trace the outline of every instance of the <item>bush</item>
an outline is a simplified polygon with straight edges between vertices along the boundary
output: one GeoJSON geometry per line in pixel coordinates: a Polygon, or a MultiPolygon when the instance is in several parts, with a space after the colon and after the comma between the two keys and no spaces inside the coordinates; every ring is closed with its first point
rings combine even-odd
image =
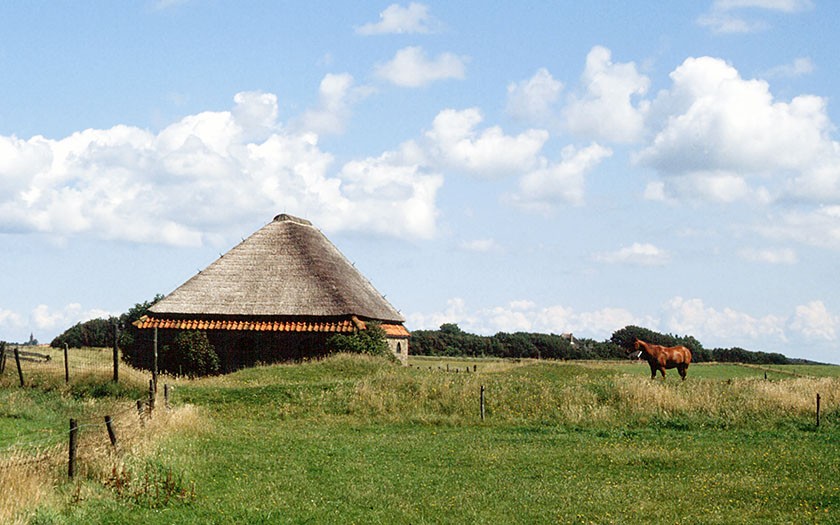
{"type": "Polygon", "coordinates": [[[340,334],[336,334],[330,337],[326,343],[326,348],[329,353],[346,353],[365,354],[385,357],[396,360],[387,343],[385,331],[376,323],[368,322],[367,329],[358,331],[350,335],[340,334]]]}
{"type": "Polygon", "coordinates": [[[170,373],[194,377],[218,374],[220,370],[220,360],[214,348],[210,342],[205,332],[201,331],[182,331],[176,336],[172,345],[163,346],[160,363],[161,369],[170,373]]]}

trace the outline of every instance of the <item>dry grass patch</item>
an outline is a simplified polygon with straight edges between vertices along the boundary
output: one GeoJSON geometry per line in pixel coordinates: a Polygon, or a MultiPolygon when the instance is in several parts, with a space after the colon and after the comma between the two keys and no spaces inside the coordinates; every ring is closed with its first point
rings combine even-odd
{"type": "MultiPolygon", "coordinates": [[[[104,423],[104,417],[100,420],[90,419],[79,422],[75,486],[73,498],[79,499],[84,497],[83,493],[93,490],[87,483],[91,481],[113,488],[115,475],[125,480],[132,477],[131,472],[135,472],[146,457],[151,456],[162,441],[173,434],[184,432],[200,432],[207,428],[207,422],[198,409],[190,404],[167,410],[157,409],[151,418],[146,415],[139,417],[133,404],[122,403],[123,410],[112,417],[117,440],[117,448],[112,447],[104,423]]],[[[25,444],[0,452],[0,523],[26,523],[34,509],[60,506],[62,497],[58,495],[59,488],[67,483],[69,428],[64,442],[47,447],[38,447],[25,444]]]]}

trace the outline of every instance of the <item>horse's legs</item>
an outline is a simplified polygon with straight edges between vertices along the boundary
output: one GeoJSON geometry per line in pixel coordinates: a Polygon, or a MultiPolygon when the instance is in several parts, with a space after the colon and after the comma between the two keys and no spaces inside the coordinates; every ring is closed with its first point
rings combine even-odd
{"type": "Polygon", "coordinates": [[[657,367],[652,363],[649,363],[650,368],[651,372],[651,378],[652,380],[656,378],[657,367]]]}
{"type": "Polygon", "coordinates": [[[683,381],[686,379],[687,371],[687,367],[685,366],[680,366],[678,369],[680,375],[683,381]]]}

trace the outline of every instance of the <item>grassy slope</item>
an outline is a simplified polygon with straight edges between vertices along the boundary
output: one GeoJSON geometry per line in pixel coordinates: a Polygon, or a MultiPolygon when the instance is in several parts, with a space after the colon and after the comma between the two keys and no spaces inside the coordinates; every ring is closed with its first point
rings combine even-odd
{"type": "MultiPolygon", "coordinates": [[[[783,367],[763,381],[764,371],[731,365],[693,365],[687,381],[649,382],[646,365],[619,363],[552,363],[476,361],[478,372],[440,373],[427,359],[412,360],[419,368],[395,368],[374,360],[341,356],[320,363],[250,369],[228,376],[178,384],[175,401],[197,405],[209,424],[167,439],[146,461],[196,483],[196,499],[156,508],[119,498],[93,481],[81,482],[91,496],[75,502],[78,485],[64,483],[65,503],[41,508],[34,521],[44,523],[611,523],[832,523],[840,520],[840,385],[836,379],[795,378],[783,367]],[[822,428],[815,430],[810,406],[813,389],[823,390],[822,428]],[[478,421],[478,385],[487,386],[487,421],[478,421]]],[[[830,376],[833,370],[808,369],[796,372],[830,376]]]]}

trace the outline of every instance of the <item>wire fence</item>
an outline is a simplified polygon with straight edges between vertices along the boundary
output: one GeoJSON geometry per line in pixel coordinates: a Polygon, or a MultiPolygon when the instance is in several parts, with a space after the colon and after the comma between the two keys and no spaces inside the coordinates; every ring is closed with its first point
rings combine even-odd
{"type": "Polygon", "coordinates": [[[66,383],[83,379],[87,381],[118,381],[121,355],[119,350],[104,348],[70,348],[58,349],[45,346],[23,346],[0,343],[0,382],[17,382],[22,386],[36,385],[63,379],[66,383]]]}
{"type": "Polygon", "coordinates": [[[148,398],[99,403],[91,407],[77,406],[70,410],[62,411],[51,422],[14,433],[0,427],[0,524],[17,519],[41,497],[46,486],[52,486],[61,479],[95,479],[114,489],[119,497],[141,498],[148,494],[163,495],[167,498],[186,498],[191,496],[184,487],[173,485],[171,472],[145,479],[139,485],[126,467],[127,463],[173,421],[173,417],[182,417],[182,408],[170,410],[169,396],[173,389],[164,384],[164,404],[155,409],[156,392],[150,386],[148,398]],[[149,483],[154,484],[153,491],[149,491],[149,483]]]}
{"type": "MultiPolygon", "coordinates": [[[[95,410],[98,414],[85,414],[79,417],[65,417],[63,427],[57,424],[40,428],[21,431],[0,441],[0,474],[12,467],[29,465],[46,466],[64,462],[74,462],[74,457],[81,458],[91,454],[100,454],[106,449],[116,452],[121,450],[121,443],[134,443],[144,431],[156,411],[155,401],[158,396],[150,384],[149,398],[112,403],[108,406],[98,406],[95,410]],[[74,454],[71,450],[74,446],[78,447],[80,443],[84,444],[84,450],[90,453],[81,452],[74,454]]],[[[173,389],[168,385],[164,385],[164,409],[169,412],[170,406],[169,396],[173,389]]],[[[72,466],[68,466],[69,470],[68,474],[73,477],[72,466]]]]}

